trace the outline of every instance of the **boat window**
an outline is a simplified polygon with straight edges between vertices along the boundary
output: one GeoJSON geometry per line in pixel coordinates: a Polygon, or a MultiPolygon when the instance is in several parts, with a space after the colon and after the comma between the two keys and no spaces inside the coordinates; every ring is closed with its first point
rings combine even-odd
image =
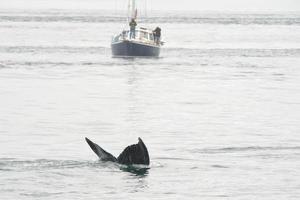
{"type": "Polygon", "coordinates": [[[149,40],[148,39],[148,35],[147,32],[145,32],[141,31],[140,34],[140,38],[145,39],[149,40]]]}
{"type": "Polygon", "coordinates": [[[136,30],[135,33],[135,38],[139,38],[140,36],[140,31],[136,30]]]}
{"type": "Polygon", "coordinates": [[[154,38],[153,34],[149,34],[149,40],[153,41],[154,39],[154,38]]]}

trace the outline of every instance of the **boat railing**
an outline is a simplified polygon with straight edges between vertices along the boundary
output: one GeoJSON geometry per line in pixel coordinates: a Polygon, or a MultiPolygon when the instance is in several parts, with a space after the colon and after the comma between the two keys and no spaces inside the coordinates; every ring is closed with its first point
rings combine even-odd
{"type": "Polygon", "coordinates": [[[135,41],[150,44],[156,44],[156,42],[153,34],[151,31],[143,29],[137,29],[134,34],[127,30],[121,31],[123,32],[119,34],[114,37],[113,37],[112,41],[115,42],[126,41],[135,41]]]}

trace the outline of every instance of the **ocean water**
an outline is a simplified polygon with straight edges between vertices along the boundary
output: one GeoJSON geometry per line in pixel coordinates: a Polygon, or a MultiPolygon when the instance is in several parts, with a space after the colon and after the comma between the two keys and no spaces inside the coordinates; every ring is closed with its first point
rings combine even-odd
{"type": "Polygon", "coordinates": [[[114,11],[62,10],[0,10],[0,199],[180,199],[300,199],[300,19],[300,13],[193,13],[155,12],[138,22],[144,26],[155,28],[158,24],[162,29],[163,39],[166,43],[159,58],[112,58],[110,51],[111,36],[121,31],[126,25],[124,18],[114,11]],[[140,136],[147,145],[151,160],[150,169],[140,172],[134,171],[112,163],[100,163],[83,138],[88,137],[116,156],[128,145],[134,144],[140,136]]]}

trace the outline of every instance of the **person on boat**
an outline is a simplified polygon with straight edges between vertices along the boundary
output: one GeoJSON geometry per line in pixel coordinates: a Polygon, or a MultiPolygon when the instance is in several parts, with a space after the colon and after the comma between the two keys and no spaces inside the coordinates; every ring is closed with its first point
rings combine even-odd
{"type": "Polygon", "coordinates": [[[155,27],[157,28],[153,31],[154,38],[154,42],[157,44],[159,44],[161,35],[161,29],[159,27],[155,27]]]}
{"type": "Polygon", "coordinates": [[[133,38],[135,38],[135,29],[137,25],[137,24],[134,18],[132,18],[129,24],[130,28],[130,39],[133,38]]]}

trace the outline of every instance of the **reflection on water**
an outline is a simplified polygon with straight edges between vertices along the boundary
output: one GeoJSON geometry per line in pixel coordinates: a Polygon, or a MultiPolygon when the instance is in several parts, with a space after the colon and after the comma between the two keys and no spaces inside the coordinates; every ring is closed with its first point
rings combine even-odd
{"type": "Polygon", "coordinates": [[[129,165],[125,166],[123,165],[119,167],[121,168],[120,169],[125,172],[129,172],[136,175],[140,177],[144,177],[148,175],[150,169],[149,167],[145,167],[137,166],[129,165]]]}

